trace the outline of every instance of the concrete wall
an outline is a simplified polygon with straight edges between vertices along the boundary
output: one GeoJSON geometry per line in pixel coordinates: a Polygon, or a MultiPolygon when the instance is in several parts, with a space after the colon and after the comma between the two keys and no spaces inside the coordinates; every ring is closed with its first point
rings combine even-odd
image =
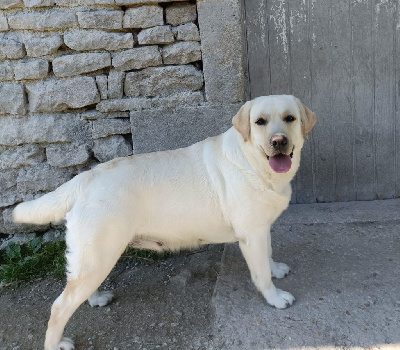
{"type": "Polygon", "coordinates": [[[115,157],[146,151],[180,147],[226,130],[230,125],[230,120],[244,97],[244,83],[242,67],[240,7],[236,0],[199,1],[131,0],[2,0],[0,7],[0,239],[12,234],[15,241],[31,238],[30,232],[59,232],[54,225],[37,226],[12,224],[11,213],[16,203],[35,198],[54,189],[80,172],[115,157]],[[167,134],[163,125],[177,131],[167,134]],[[200,128],[192,128],[197,122],[200,128]]]}

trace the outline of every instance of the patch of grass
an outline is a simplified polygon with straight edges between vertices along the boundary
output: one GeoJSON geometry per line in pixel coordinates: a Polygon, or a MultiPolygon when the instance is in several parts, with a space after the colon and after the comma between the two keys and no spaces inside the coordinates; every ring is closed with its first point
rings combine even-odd
{"type": "MultiPolygon", "coordinates": [[[[11,242],[4,251],[0,251],[0,287],[18,282],[29,281],[48,275],[52,275],[61,279],[65,274],[66,261],[65,256],[66,245],[64,241],[43,244],[42,240],[38,237],[31,240],[28,244],[20,245],[11,242]]],[[[162,253],[151,251],[127,248],[121,258],[131,260],[134,262],[148,262],[153,263],[157,261],[163,260],[173,255],[171,252],[162,252],[162,253]]]]}
{"type": "Polygon", "coordinates": [[[65,251],[66,247],[65,242],[56,242],[43,244],[41,239],[37,237],[32,240],[27,244],[23,245],[19,245],[11,242],[4,251],[0,251],[0,286],[16,282],[27,281],[50,274],[54,275],[58,278],[62,278],[65,272],[65,251]]]}
{"type": "Polygon", "coordinates": [[[145,250],[141,250],[133,248],[128,247],[122,255],[121,258],[124,259],[132,259],[132,260],[140,262],[141,261],[145,261],[153,263],[157,261],[163,260],[174,255],[174,253],[170,251],[159,252],[155,251],[145,250]]]}

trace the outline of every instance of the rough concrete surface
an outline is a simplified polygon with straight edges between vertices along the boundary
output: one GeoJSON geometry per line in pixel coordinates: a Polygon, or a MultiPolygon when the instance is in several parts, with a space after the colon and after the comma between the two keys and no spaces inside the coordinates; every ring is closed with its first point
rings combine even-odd
{"type": "Polygon", "coordinates": [[[186,107],[167,110],[167,109],[140,111],[131,111],[132,138],[134,153],[144,153],[169,149],[175,149],[181,147],[185,147],[202,140],[208,137],[217,135],[227,130],[231,125],[231,120],[240,108],[240,104],[215,106],[205,105],[197,107],[186,107]],[[179,128],[175,127],[179,123],[179,128]]]}
{"type": "Polygon", "coordinates": [[[275,280],[276,287],[293,293],[297,301],[288,309],[278,310],[269,306],[251,282],[248,269],[237,245],[228,245],[225,250],[213,302],[215,306],[215,349],[238,349],[261,350],[268,349],[400,349],[400,241],[399,226],[400,200],[363,203],[350,203],[318,204],[318,211],[310,205],[294,205],[273,228],[272,237],[273,253],[275,261],[286,262],[293,272],[283,280],[275,280]],[[359,216],[363,221],[354,220],[360,213],[359,207],[366,207],[375,212],[374,218],[359,216]],[[336,214],[342,217],[339,223],[336,214]]]}

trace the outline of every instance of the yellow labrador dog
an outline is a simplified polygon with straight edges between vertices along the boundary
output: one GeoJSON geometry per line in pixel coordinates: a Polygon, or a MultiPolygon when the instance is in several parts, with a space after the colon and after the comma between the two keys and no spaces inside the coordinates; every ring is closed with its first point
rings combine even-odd
{"type": "Polygon", "coordinates": [[[73,349],[74,345],[69,338],[62,338],[65,325],[78,306],[87,299],[91,305],[105,306],[112,298],[112,293],[96,291],[128,245],[139,248],[157,250],[173,250],[213,243],[238,242],[250,270],[253,282],[269,304],[278,308],[285,308],[294,302],[294,296],[275,287],[270,277],[283,278],[289,271],[289,267],[272,259],[270,232],[271,225],[288,205],[291,194],[290,184],[300,164],[300,155],[304,139],[315,124],[316,116],[295,97],[287,95],[257,98],[244,104],[233,118],[233,127],[221,135],[204,140],[187,148],[115,159],[77,176],[54,191],[32,201],[19,204],[13,212],[16,222],[41,224],[60,221],[65,217],[67,221],[67,259],[68,263],[67,282],[65,289],[53,304],[45,341],[45,350],[73,349]]]}

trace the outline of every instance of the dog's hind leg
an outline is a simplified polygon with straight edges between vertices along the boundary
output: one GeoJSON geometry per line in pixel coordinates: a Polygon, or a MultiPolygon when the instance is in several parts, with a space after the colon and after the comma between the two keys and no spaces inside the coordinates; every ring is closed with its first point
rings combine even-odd
{"type": "Polygon", "coordinates": [[[96,290],[88,299],[88,301],[91,307],[99,306],[100,307],[107,305],[113,298],[113,293],[109,291],[100,291],[96,289],[96,290]]]}
{"type": "MultiPolygon", "coordinates": [[[[125,243],[112,237],[115,241],[113,242],[100,232],[98,242],[80,240],[79,245],[73,246],[68,245],[69,249],[67,256],[69,271],[67,278],[67,285],[62,293],[53,304],[51,310],[51,314],[46,334],[45,346],[45,350],[70,350],[74,349],[73,342],[67,338],[62,338],[64,328],[69,319],[75,311],[86,299],[90,299],[99,305],[105,303],[104,297],[109,298],[104,293],[98,294],[97,289],[112,269],[125,247],[125,243]]],[[[88,234],[84,237],[93,237],[88,234]]]]}

